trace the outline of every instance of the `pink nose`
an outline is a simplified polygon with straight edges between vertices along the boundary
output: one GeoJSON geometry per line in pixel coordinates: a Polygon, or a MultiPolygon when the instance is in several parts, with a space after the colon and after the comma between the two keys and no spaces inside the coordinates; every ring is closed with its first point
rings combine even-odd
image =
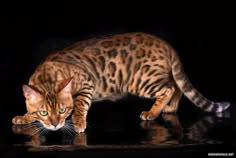
{"type": "Polygon", "coordinates": [[[54,127],[56,127],[58,124],[58,120],[54,120],[51,122],[54,127]]]}

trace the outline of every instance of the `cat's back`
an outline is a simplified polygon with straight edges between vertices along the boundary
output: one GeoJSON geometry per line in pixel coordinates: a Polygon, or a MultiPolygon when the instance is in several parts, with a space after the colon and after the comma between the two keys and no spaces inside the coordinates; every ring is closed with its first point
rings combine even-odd
{"type": "Polygon", "coordinates": [[[118,56],[122,57],[131,56],[138,59],[144,57],[149,58],[153,58],[153,60],[158,57],[164,60],[169,57],[170,48],[172,49],[170,45],[158,37],[156,36],[145,33],[135,32],[137,33],[129,33],[110,35],[94,37],[87,40],[83,40],[76,43],[60,51],[54,53],[49,56],[46,60],[55,61],[65,61],[69,62],[74,63],[80,62],[82,57],[82,61],[86,56],[92,59],[93,58],[97,58],[100,56],[106,57],[100,60],[105,60],[117,57],[118,56]]]}
{"type": "Polygon", "coordinates": [[[149,47],[155,46],[157,48],[164,47],[162,46],[167,46],[167,43],[158,37],[150,34],[138,32],[133,32],[135,33],[128,33],[109,35],[99,36],[85,40],[80,41],[64,49],[65,50],[69,50],[84,51],[84,49],[89,48],[93,48],[95,47],[100,49],[107,50],[114,48],[123,48],[127,46],[130,46],[130,50],[135,50],[135,45],[141,45],[144,47],[148,46],[149,47]]]}

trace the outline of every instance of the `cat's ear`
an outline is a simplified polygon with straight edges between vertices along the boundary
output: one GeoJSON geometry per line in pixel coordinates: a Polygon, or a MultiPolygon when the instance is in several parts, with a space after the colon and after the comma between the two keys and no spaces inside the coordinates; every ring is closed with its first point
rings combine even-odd
{"type": "Polygon", "coordinates": [[[35,87],[28,85],[23,85],[22,87],[24,94],[25,98],[30,101],[36,101],[42,98],[41,94],[37,91],[35,87]]]}
{"type": "Polygon", "coordinates": [[[59,86],[59,94],[70,94],[72,89],[72,82],[74,78],[75,77],[71,77],[67,79],[66,79],[59,83],[58,88],[59,86]]]}

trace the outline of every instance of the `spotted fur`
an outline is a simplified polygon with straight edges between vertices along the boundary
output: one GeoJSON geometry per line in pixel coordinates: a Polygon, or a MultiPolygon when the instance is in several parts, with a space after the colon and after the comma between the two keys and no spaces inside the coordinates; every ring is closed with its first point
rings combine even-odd
{"type": "Polygon", "coordinates": [[[155,98],[156,101],[149,111],[145,111],[139,116],[143,120],[153,120],[162,112],[170,113],[171,112],[176,112],[182,93],[197,106],[208,112],[221,112],[228,108],[230,104],[228,102],[216,103],[210,101],[201,95],[192,85],[187,78],[184,72],[183,67],[175,50],[166,42],[155,36],[143,33],[128,33],[95,38],[79,42],[63,50],[50,55],[36,70],[29,80],[29,84],[23,87],[28,112],[26,115],[13,118],[13,123],[18,124],[23,124],[38,120],[47,128],[56,130],[63,126],[66,118],[70,115],[73,109],[72,119],[76,132],[83,132],[86,127],[86,116],[92,101],[108,99],[115,100],[129,93],[139,96],[149,98],[155,98]],[[44,110],[48,112],[48,116],[40,116],[40,111],[44,110]],[[63,116],[57,112],[65,107],[66,111],[63,116]]]}

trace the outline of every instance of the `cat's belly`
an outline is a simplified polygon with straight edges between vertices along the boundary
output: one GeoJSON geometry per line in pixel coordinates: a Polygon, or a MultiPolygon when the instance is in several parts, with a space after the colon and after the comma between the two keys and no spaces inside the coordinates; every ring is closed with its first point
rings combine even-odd
{"type": "Polygon", "coordinates": [[[106,100],[115,101],[121,99],[127,95],[128,94],[120,94],[114,93],[116,94],[112,94],[100,95],[102,94],[98,95],[94,95],[93,98],[93,100],[91,101],[96,102],[106,100]]]}

